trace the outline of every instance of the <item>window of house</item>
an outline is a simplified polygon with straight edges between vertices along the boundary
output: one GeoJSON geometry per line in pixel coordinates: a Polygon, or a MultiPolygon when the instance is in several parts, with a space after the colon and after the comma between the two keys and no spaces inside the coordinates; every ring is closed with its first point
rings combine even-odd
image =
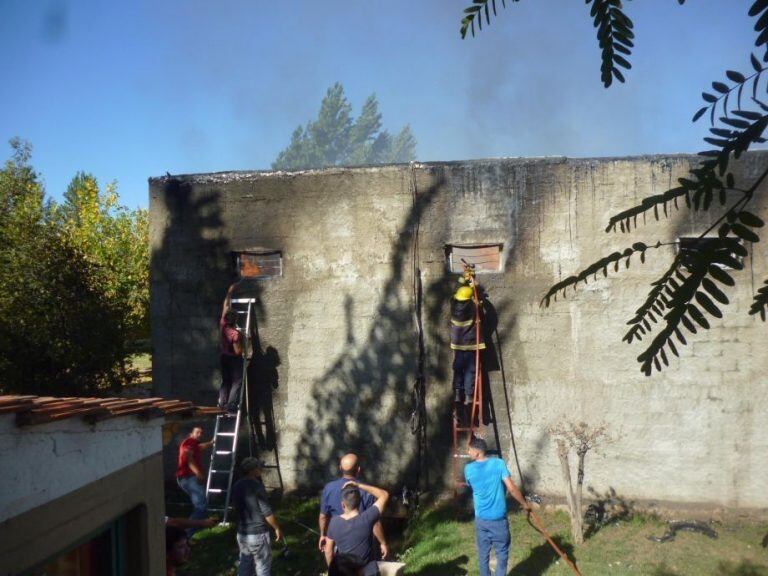
{"type": "MultiPolygon", "coordinates": [[[[697,252],[709,249],[721,240],[716,237],[679,237],[678,251],[682,254],[682,261],[684,265],[689,263],[692,256],[697,252]]],[[[732,253],[730,255],[739,262],[743,264],[743,257],[732,253]]],[[[714,264],[722,269],[732,269],[731,267],[724,264],[714,264]]]]}
{"type": "Polygon", "coordinates": [[[25,572],[25,576],[129,576],[148,573],[148,564],[147,527],[148,521],[146,505],[142,504],[104,526],[96,528],[88,535],[36,568],[25,572]]]}
{"type": "Polygon", "coordinates": [[[255,279],[262,278],[264,279],[282,276],[282,252],[275,250],[255,249],[251,250],[241,251],[236,253],[236,264],[238,272],[241,278],[246,278],[255,279]]]}
{"type": "Polygon", "coordinates": [[[499,272],[502,271],[502,259],[501,261],[502,244],[457,244],[455,245],[448,245],[446,249],[448,265],[451,272],[456,273],[462,273],[464,269],[463,263],[465,262],[470,265],[474,265],[476,272],[481,273],[499,272]]]}
{"type": "Polygon", "coordinates": [[[36,576],[126,576],[125,539],[125,521],[120,519],[79,544],[50,561],[39,570],[31,572],[36,576]]]}

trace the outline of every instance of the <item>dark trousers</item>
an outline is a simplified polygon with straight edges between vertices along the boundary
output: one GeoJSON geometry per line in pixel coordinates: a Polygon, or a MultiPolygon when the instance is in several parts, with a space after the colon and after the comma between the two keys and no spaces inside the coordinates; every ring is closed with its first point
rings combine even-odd
{"type": "Polygon", "coordinates": [[[476,356],[477,352],[474,350],[456,350],[454,354],[453,367],[453,389],[459,391],[463,391],[466,399],[471,399],[473,395],[476,370],[476,356]]]}
{"type": "Polygon", "coordinates": [[[491,547],[495,551],[496,563],[495,576],[505,576],[507,572],[508,556],[511,539],[507,519],[491,520],[484,520],[477,518],[475,520],[476,538],[480,576],[490,576],[489,563],[491,547]]]}
{"type": "Polygon", "coordinates": [[[237,411],[239,407],[240,393],[243,377],[243,358],[240,356],[233,356],[224,354],[220,355],[221,375],[221,383],[218,406],[232,412],[237,411]]]}

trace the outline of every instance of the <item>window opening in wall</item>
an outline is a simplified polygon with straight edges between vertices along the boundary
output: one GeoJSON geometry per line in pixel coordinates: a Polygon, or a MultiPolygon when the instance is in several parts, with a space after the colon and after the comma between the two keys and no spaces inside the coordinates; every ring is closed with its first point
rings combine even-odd
{"type": "Polygon", "coordinates": [[[282,254],[279,250],[257,249],[245,250],[236,252],[236,267],[241,278],[257,279],[260,278],[264,279],[278,277],[282,276],[282,254]]]}
{"type": "Polygon", "coordinates": [[[77,544],[72,548],[48,562],[41,569],[29,571],[29,575],[40,576],[68,576],[72,575],[83,576],[127,576],[126,517],[121,517],[94,535],[77,544]]]}
{"type": "MultiPolygon", "coordinates": [[[[717,237],[679,237],[678,251],[682,254],[682,262],[685,266],[690,264],[694,255],[698,252],[710,250],[715,246],[719,245],[722,240],[717,237]]],[[[722,248],[720,250],[726,250],[733,259],[743,264],[743,258],[729,250],[722,248]]],[[[716,263],[714,265],[724,269],[733,269],[725,264],[716,263]]],[[[739,240],[732,238],[731,240],[742,244],[739,240]]]]}
{"type": "Polygon", "coordinates": [[[462,260],[475,267],[476,273],[485,273],[498,272],[502,271],[502,265],[501,256],[503,244],[453,244],[446,246],[447,259],[449,270],[453,273],[463,273],[463,267],[462,260]]]}

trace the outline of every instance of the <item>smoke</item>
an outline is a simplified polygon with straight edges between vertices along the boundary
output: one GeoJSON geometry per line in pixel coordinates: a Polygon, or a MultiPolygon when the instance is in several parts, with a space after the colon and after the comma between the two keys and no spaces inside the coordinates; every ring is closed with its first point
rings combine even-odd
{"type": "Polygon", "coordinates": [[[44,9],[41,24],[41,37],[43,41],[53,45],[61,42],[67,38],[69,30],[68,28],[69,8],[65,0],[52,0],[44,9]]]}

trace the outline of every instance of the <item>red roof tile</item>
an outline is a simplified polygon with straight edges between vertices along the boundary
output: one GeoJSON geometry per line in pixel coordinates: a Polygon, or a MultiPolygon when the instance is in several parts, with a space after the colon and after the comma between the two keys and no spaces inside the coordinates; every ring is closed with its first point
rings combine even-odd
{"type": "Polygon", "coordinates": [[[9,395],[0,397],[0,414],[16,413],[16,424],[20,426],[52,422],[80,416],[90,423],[120,416],[135,415],[144,418],[151,418],[169,415],[195,417],[205,417],[220,414],[221,410],[215,407],[198,407],[187,401],[158,398],[136,399],[110,398],[86,398],[66,397],[62,398],[30,396],[9,395]]]}

